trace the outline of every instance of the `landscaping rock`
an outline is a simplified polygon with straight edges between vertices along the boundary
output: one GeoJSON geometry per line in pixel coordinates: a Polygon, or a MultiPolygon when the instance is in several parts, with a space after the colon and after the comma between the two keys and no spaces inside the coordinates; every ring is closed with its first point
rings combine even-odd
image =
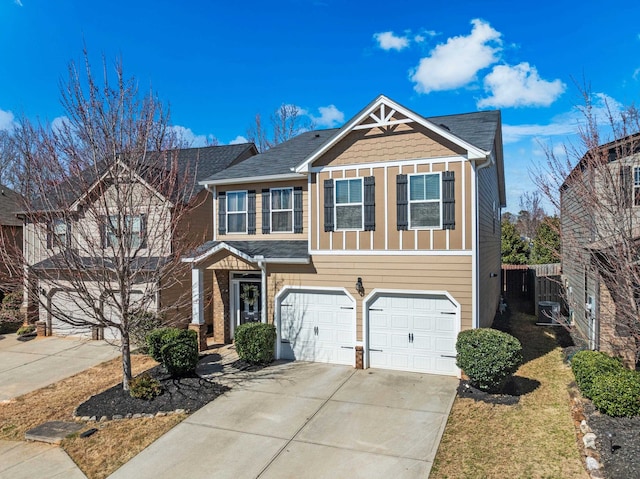
{"type": "Polygon", "coordinates": [[[593,471],[601,469],[601,465],[595,458],[591,457],[587,457],[586,460],[586,466],[588,471],[593,471]]]}
{"type": "Polygon", "coordinates": [[[583,441],[585,448],[587,448],[595,450],[596,448],[596,442],[597,436],[592,432],[587,432],[583,437],[583,441]]]}
{"type": "Polygon", "coordinates": [[[586,434],[592,432],[591,428],[588,425],[586,421],[587,420],[582,420],[580,424],[580,432],[581,430],[582,434],[586,434]]]}

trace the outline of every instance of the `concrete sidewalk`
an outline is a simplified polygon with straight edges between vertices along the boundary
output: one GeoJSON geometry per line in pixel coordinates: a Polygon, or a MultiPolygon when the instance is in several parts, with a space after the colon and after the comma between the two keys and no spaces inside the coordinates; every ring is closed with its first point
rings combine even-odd
{"type": "Polygon", "coordinates": [[[296,362],[276,365],[240,378],[216,374],[216,380],[233,382],[233,390],[202,408],[163,436],[113,474],[111,479],[166,478],[337,478],[423,478],[428,477],[455,395],[458,380],[452,377],[379,370],[355,370],[350,367],[313,363],[296,362]]]}
{"type": "Polygon", "coordinates": [[[34,443],[0,440],[0,479],[86,479],[86,477],[64,451],[56,446],[40,443],[34,443]]]}
{"type": "Polygon", "coordinates": [[[74,338],[63,338],[55,337],[37,338],[21,342],[15,334],[0,335],[0,402],[9,400],[37,389],[41,388],[78,373],[102,362],[118,356],[119,352],[117,348],[103,341],[91,341],[74,338]]]}

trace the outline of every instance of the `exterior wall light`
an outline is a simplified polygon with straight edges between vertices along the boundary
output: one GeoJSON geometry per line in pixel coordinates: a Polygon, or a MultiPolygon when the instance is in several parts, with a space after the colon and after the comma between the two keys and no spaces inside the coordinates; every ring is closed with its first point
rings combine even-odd
{"type": "Polygon", "coordinates": [[[358,277],[355,286],[356,291],[357,291],[360,296],[364,296],[365,291],[364,288],[363,284],[362,279],[361,277],[358,277]]]}

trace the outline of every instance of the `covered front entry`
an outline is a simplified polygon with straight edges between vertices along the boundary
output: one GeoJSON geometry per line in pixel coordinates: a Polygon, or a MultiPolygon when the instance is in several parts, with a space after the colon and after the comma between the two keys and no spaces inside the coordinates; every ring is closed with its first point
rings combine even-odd
{"type": "Polygon", "coordinates": [[[350,365],[355,364],[355,301],[344,289],[285,288],[277,295],[276,304],[279,320],[277,325],[278,331],[277,353],[279,358],[350,365]]]}
{"type": "Polygon", "coordinates": [[[260,322],[262,319],[262,284],[260,272],[239,272],[235,273],[230,273],[230,281],[231,293],[229,297],[230,305],[230,326],[231,336],[233,337],[235,329],[242,324],[253,322],[260,322]]]}
{"type": "Polygon", "coordinates": [[[448,375],[457,375],[459,371],[455,364],[455,344],[460,322],[459,307],[449,295],[445,293],[390,291],[381,292],[374,291],[365,301],[365,311],[368,328],[368,367],[448,375]]]}

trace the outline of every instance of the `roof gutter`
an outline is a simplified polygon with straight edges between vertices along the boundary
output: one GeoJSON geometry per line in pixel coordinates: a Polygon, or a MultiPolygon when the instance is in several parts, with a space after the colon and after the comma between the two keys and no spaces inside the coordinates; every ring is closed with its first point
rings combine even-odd
{"type": "Polygon", "coordinates": [[[216,180],[204,180],[198,183],[203,186],[225,185],[236,184],[242,184],[269,181],[284,181],[294,179],[302,179],[306,178],[306,175],[297,173],[289,173],[285,174],[256,176],[248,177],[232,178],[216,180]]]}

